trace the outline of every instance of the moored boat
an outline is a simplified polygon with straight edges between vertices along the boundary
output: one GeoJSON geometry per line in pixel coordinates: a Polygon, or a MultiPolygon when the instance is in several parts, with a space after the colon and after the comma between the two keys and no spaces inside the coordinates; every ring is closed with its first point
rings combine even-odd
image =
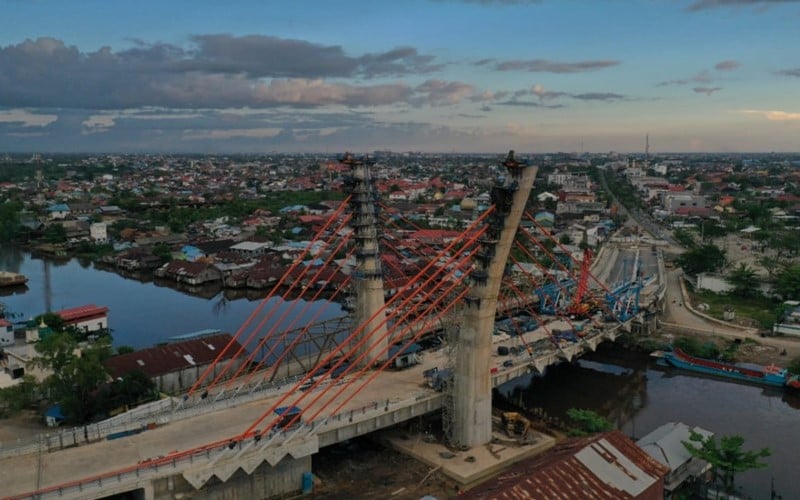
{"type": "Polygon", "coordinates": [[[774,365],[747,367],[692,356],[675,347],[672,351],[665,351],[661,357],[669,364],[681,369],[745,381],[767,386],[781,387],[800,388],[800,380],[796,377],[792,377],[786,369],[774,365]]]}
{"type": "Polygon", "coordinates": [[[17,273],[4,271],[0,271],[0,287],[7,287],[23,285],[27,283],[28,279],[25,275],[17,273]]]}

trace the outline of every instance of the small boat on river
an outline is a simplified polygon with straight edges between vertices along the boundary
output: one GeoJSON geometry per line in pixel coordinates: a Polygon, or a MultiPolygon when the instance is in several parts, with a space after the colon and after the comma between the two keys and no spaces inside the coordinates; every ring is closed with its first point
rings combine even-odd
{"type": "Polygon", "coordinates": [[[24,285],[29,280],[25,275],[17,273],[5,271],[0,271],[0,287],[8,287],[24,285]]]}
{"type": "Polygon", "coordinates": [[[785,368],[779,367],[773,364],[764,366],[755,365],[751,367],[747,367],[734,364],[715,361],[690,355],[678,348],[661,353],[661,357],[670,365],[682,369],[712,375],[735,379],[758,384],[776,387],[786,387],[794,389],[800,389],[800,377],[791,375],[785,368]]]}

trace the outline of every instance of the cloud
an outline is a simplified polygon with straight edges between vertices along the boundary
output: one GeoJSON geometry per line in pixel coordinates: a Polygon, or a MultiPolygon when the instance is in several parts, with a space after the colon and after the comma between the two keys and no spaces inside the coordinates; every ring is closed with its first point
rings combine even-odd
{"type": "Polygon", "coordinates": [[[742,65],[738,62],[733,60],[726,60],[720,62],[715,65],[715,69],[719,71],[731,71],[739,68],[742,65]]]}
{"type": "Polygon", "coordinates": [[[324,46],[302,41],[263,36],[234,37],[227,35],[193,36],[194,48],[187,49],[167,44],[144,44],[138,41],[133,48],[114,52],[108,46],[88,53],[54,38],[39,38],[0,48],[0,106],[102,109],[126,109],[143,106],[171,108],[213,108],[255,106],[319,106],[329,104],[353,106],[372,106],[403,101],[411,97],[411,88],[404,84],[361,85],[325,82],[328,77],[364,77],[426,73],[442,66],[432,64],[433,57],[418,54],[415,48],[405,47],[353,57],[346,55],[340,46],[324,46]]]}
{"type": "Polygon", "coordinates": [[[759,116],[765,118],[770,121],[800,121],[800,112],[790,112],[775,110],[741,110],[740,113],[759,116]]]}
{"type": "Polygon", "coordinates": [[[282,128],[248,128],[244,129],[238,128],[225,128],[227,129],[205,130],[187,130],[183,135],[183,139],[198,140],[205,139],[212,140],[236,138],[268,138],[277,136],[282,132],[282,128]]]}
{"type": "Polygon", "coordinates": [[[11,109],[9,110],[0,110],[0,123],[7,123],[17,125],[23,127],[43,127],[57,120],[59,115],[51,114],[36,113],[22,109],[11,109]]]}
{"type": "Polygon", "coordinates": [[[682,79],[666,81],[657,84],[656,87],[675,85],[684,85],[694,83],[708,83],[714,80],[711,75],[706,69],[687,79],[682,79]]]}
{"type": "Polygon", "coordinates": [[[797,68],[780,70],[776,71],[776,73],[780,75],[787,76],[800,77],[800,67],[797,68]]]}
{"type": "Polygon", "coordinates": [[[449,105],[456,104],[473,95],[475,90],[474,86],[460,82],[453,81],[433,80],[428,80],[415,88],[414,90],[418,95],[412,99],[412,103],[418,105],[425,103],[435,106],[449,105]]]}
{"type": "Polygon", "coordinates": [[[696,93],[703,93],[710,96],[713,93],[723,89],[720,87],[694,87],[692,90],[696,93]]]}
{"type": "Polygon", "coordinates": [[[532,88],[531,93],[539,98],[540,101],[544,101],[554,99],[568,94],[557,91],[549,91],[545,89],[542,85],[537,84],[532,88]]]}
{"type": "Polygon", "coordinates": [[[402,47],[379,53],[370,53],[357,57],[348,56],[339,45],[324,46],[303,40],[287,39],[262,35],[252,35],[237,37],[227,34],[196,35],[191,39],[196,45],[196,50],[190,52],[181,65],[183,69],[217,73],[246,74],[252,77],[293,78],[397,76],[414,73],[427,73],[440,69],[443,65],[432,65],[433,56],[420,54],[413,47],[402,47]]]}
{"type": "Polygon", "coordinates": [[[540,102],[536,101],[522,101],[515,99],[495,103],[498,105],[506,106],[525,107],[531,107],[549,109],[558,109],[566,107],[565,105],[561,104],[544,104],[540,102]]]}
{"type": "Polygon", "coordinates": [[[609,102],[613,101],[617,101],[627,99],[626,96],[620,94],[605,92],[606,93],[592,92],[594,93],[573,94],[570,96],[576,99],[583,100],[593,100],[609,102]]]}
{"type": "Polygon", "coordinates": [[[513,60],[497,62],[494,67],[497,71],[518,71],[537,72],[564,73],[574,73],[592,71],[620,65],[620,62],[615,60],[596,60],[573,62],[562,62],[538,59],[532,60],[513,60]]]}
{"type": "Polygon", "coordinates": [[[687,8],[688,11],[694,12],[724,7],[741,7],[750,6],[761,9],[782,3],[795,3],[799,0],[694,0],[687,8]]]}

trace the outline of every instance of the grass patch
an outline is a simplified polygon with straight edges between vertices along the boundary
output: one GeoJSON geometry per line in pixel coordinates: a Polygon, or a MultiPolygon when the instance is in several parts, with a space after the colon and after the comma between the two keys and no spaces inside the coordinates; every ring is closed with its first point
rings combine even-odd
{"type": "Polygon", "coordinates": [[[761,328],[767,329],[771,329],[776,320],[776,309],[779,303],[763,296],[750,298],[744,298],[729,294],[719,294],[707,291],[692,291],[692,300],[695,307],[700,303],[704,303],[709,305],[709,310],[705,313],[722,321],[725,307],[729,306],[733,308],[737,318],[748,318],[757,322],[761,328]]]}

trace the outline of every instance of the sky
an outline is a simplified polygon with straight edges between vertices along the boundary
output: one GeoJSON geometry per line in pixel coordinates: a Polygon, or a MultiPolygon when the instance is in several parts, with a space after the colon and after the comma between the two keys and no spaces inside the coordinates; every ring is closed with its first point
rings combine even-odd
{"type": "Polygon", "coordinates": [[[648,133],[651,152],[794,152],[800,150],[800,0],[241,0],[222,2],[215,0],[0,0],[0,153],[29,152],[172,153],[370,152],[376,150],[439,152],[643,152],[648,133]]]}

